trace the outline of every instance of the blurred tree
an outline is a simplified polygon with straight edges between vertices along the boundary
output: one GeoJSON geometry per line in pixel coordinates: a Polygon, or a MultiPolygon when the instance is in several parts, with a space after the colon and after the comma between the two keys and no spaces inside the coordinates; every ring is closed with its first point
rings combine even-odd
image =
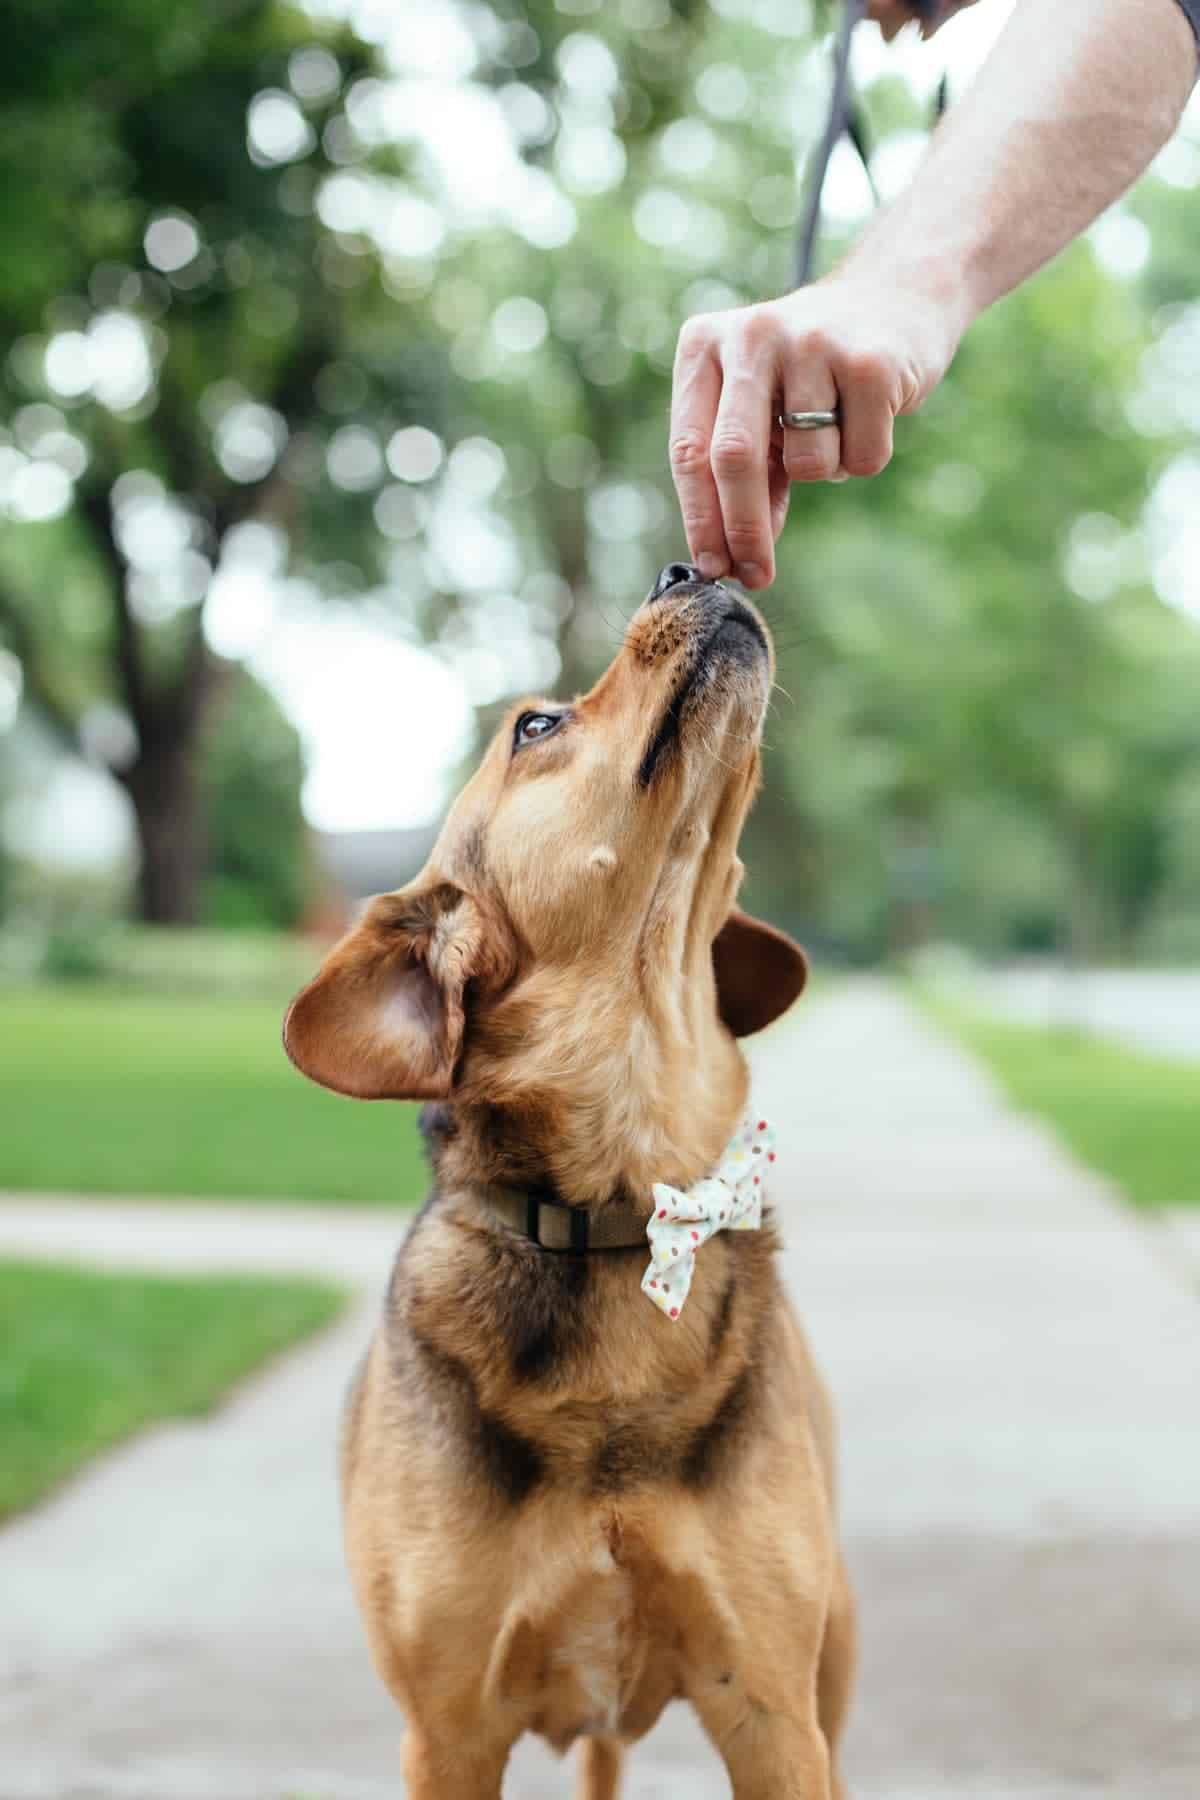
{"type": "MultiPolygon", "coordinates": [[[[1183,436],[1170,419],[1141,431],[1147,363],[1160,327],[1147,300],[1182,291],[1181,266],[1198,272],[1180,207],[1158,209],[1161,238],[1139,284],[1134,277],[1147,248],[1130,212],[1112,215],[1118,273],[1084,242],[975,329],[947,383],[919,420],[903,422],[894,468],[873,483],[796,494],[776,588],[763,601],[779,641],[781,694],[769,736],[767,785],[749,830],[750,898],[858,953],[876,953],[941,928],[983,943],[1052,936],[1079,953],[1136,942],[1161,879],[1164,796],[1200,759],[1194,696],[1200,646],[1194,626],[1150,587],[1143,514],[1183,436]],[[1001,818],[1024,869],[996,869],[990,834],[1001,818]],[[1007,877],[1009,904],[998,909],[985,883],[1007,877]]],[[[497,492],[526,565],[561,577],[576,601],[560,639],[569,680],[585,680],[605,657],[652,569],[683,549],[665,464],[670,365],[678,325],[689,313],[768,295],[789,285],[802,162],[821,124],[827,69],[807,7],[724,0],[711,11],[640,0],[588,14],[544,0],[480,47],[476,78],[490,79],[535,171],[551,175],[572,206],[563,244],[531,258],[518,232],[453,235],[440,256],[430,311],[449,339],[451,435],[481,433],[500,447],[509,475],[497,492]]],[[[929,109],[891,76],[865,95],[882,182],[893,187],[919,151],[929,109]]],[[[833,184],[843,205],[856,173],[844,160],[833,184]]],[[[548,592],[544,575],[527,580],[528,594],[548,592]]]]}
{"type": "MultiPolygon", "coordinates": [[[[171,0],[58,1],[13,23],[0,89],[0,310],[15,340],[5,368],[11,528],[0,548],[0,631],[24,663],[26,694],[107,758],[139,805],[148,917],[194,916],[201,900],[195,746],[229,670],[207,647],[200,606],[221,595],[236,610],[239,572],[263,556],[329,595],[365,595],[377,620],[441,644],[484,709],[517,689],[583,684],[607,657],[656,567],[684,549],[665,461],[671,358],[682,319],[787,287],[802,165],[822,123],[828,68],[816,11],[801,0],[429,1],[415,30],[385,7],[312,0],[309,13],[262,0],[206,11],[171,0]]],[[[1192,492],[1178,454],[1200,428],[1194,377],[1200,333],[1193,221],[1200,152],[1189,143],[1096,233],[975,328],[945,386],[917,420],[902,422],[896,464],[875,482],[797,493],[767,611],[778,636],[780,694],[769,733],[767,785],[750,827],[751,902],[858,956],[943,930],[988,947],[1055,940],[1083,948],[1134,945],[1186,882],[1179,835],[1200,770],[1195,624],[1161,599],[1152,519],[1166,489],[1192,492]]],[[[891,74],[863,96],[879,185],[893,191],[919,154],[930,107],[891,74]]],[[[826,257],[858,228],[871,199],[851,159],[834,167],[826,257]]]]}
{"type": "Polygon", "coordinates": [[[218,925],[290,928],[300,924],[309,896],[308,835],[300,805],[303,759],[298,735],[269,692],[243,669],[236,672],[210,716],[202,748],[200,784],[208,833],[203,911],[206,922],[218,925]]]}
{"type": "MultiPolygon", "coordinates": [[[[23,664],[26,691],[68,739],[102,755],[131,795],[141,842],[141,910],[147,920],[183,922],[198,916],[203,842],[196,748],[229,667],[209,649],[201,606],[240,526],[263,521],[309,535],[312,561],[334,560],[355,537],[355,506],[320,491],[339,416],[389,417],[408,391],[399,355],[369,323],[383,271],[329,231],[313,208],[318,181],[351,156],[332,121],[344,81],[363,66],[364,48],[340,29],[315,42],[311,22],[289,7],[256,0],[205,10],[174,0],[123,0],[103,9],[57,0],[40,13],[10,10],[0,88],[0,316],[13,343],[4,374],[20,520],[63,519],[60,528],[26,526],[9,540],[0,583],[0,628],[23,664]]],[[[353,453],[377,442],[366,432],[343,446],[344,489],[354,490],[353,453]]],[[[330,584],[364,584],[364,571],[331,574],[330,584]]]]}

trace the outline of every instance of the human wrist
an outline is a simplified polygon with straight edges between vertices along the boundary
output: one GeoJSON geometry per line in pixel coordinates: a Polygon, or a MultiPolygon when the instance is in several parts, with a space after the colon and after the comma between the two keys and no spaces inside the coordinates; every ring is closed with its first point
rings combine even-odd
{"type": "Polygon", "coordinates": [[[910,246],[882,242],[857,245],[834,271],[834,278],[841,277],[886,296],[888,310],[920,315],[936,320],[952,351],[973,322],[991,301],[973,257],[956,246],[940,252],[927,247],[915,255],[910,246]]]}
{"type": "Polygon", "coordinates": [[[954,357],[961,339],[986,302],[977,293],[964,265],[953,255],[899,253],[893,244],[859,245],[818,285],[832,289],[840,312],[844,296],[854,296],[847,310],[860,315],[869,310],[878,320],[885,334],[903,348],[923,397],[940,381],[954,357]]]}

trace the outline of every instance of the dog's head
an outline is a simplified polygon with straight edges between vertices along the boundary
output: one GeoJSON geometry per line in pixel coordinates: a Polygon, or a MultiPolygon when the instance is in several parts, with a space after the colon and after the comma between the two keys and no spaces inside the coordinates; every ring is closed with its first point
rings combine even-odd
{"type": "Polygon", "coordinates": [[[741,873],[736,843],[758,780],[759,749],[773,671],[770,637],[758,612],[731,590],[672,564],[638,611],[611,666],[587,695],[565,704],[534,697],[514,706],[449,815],[425,870],[404,890],[379,897],[294,1002],[284,1023],[287,1053],[310,1078],[361,1098],[459,1098],[503,1105],[570,1077],[577,1086],[607,1058],[625,1056],[626,1074],[670,1087],[672,1073],[702,1063],[783,1012],[804,986],[805,958],[791,940],[733,908],[741,873]]]}

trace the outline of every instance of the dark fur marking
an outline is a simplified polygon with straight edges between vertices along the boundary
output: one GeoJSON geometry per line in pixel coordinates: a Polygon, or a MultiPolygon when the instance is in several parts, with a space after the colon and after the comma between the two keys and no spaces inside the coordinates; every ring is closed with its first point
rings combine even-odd
{"type": "Polygon", "coordinates": [[[431,1102],[422,1106],[418,1115],[418,1127],[422,1138],[427,1160],[436,1173],[440,1153],[445,1144],[453,1140],[458,1134],[458,1124],[453,1107],[445,1102],[431,1102]]]}
{"type": "Polygon", "coordinates": [[[637,781],[642,790],[649,788],[659,767],[677,743],[681,727],[680,710],[687,697],[697,670],[695,664],[687,673],[683,681],[672,696],[648,745],[638,770],[637,781]]]}
{"type": "Polygon", "coordinates": [[[732,1320],[736,1290],[736,1276],[731,1271],[727,1276],[726,1283],[716,1310],[711,1327],[709,1350],[710,1360],[716,1360],[725,1342],[732,1320]]]}
{"type": "MultiPolygon", "coordinates": [[[[525,1240],[498,1234],[490,1236],[478,1246],[483,1262],[478,1274],[479,1291],[485,1296],[490,1328],[507,1351],[514,1379],[523,1382],[544,1380],[561,1373],[588,1337],[589,1327],[585,1298],[592,1276],[591,1256],[545,1251],[525,1240]]],[[[406,1262],[414,1239],[441,1199],[436,1185],[409,1231],[394,1267],[386,1304],[388,1318],[400,1318],[406,1262]]],[[[436,1163],[440,1147],[457,1130],[451,1107],[424,1107],[421,1124],[436,1163]]]]}
{"type": "Polygon", "coordinates": [[[478,1415],[479,1430],[478,1447],[489,1480],[513,1506],[519,1505],[542,1480],[545,1470],[544,1456],[532,1441],[511,1429],[498,1417],[481,1409],[478,1415]]]}
{"type": "Polygon", "coordinates": [[[521,1504],[545,1476],[545,1460],[540,1448],[481,1405],[475,1378],[464,1361],[415,1331],[411,1336],[435,1389],[446,1403],[459,1430],[460,1439],[481,1476],[510,1507],[521,1504]]]}
{"type": "Polygon", "coordinates": [[[545,1122],[527,1116],[514,1114],[500,1107],[481,1104],[471,1108],[469,1124],[472,1136],[472,1179],[490,1180],[505,1185],[542,1191],[542,1197],[551,1201],[559,1199],[536,1143],[542,1133],[533,1127],[545,1122]]]}
{"type": "Polygon", "coordinates": [[[669,1480],[676,1470],[678,1452],[671,1440],[670,1431],[661,1426],[628,1421],[612,1429],[597,1445],[589,1474],[589,1489],[596,1496],[620,1493],[637,1484],[669,1480]]]}
{"type": "Polygon", "coordinates": [[[716,599],[707,608],[713,625],[710,633],[699,646],[670,699],[643,756],[637,778],[639,786],[645,789],[650,786],[660,765],[677,745],[688,704],[706,683],[714,668],[718,654],[737,665],[746,665],[767,652],[767,644],[760,625],[749,609],[726,594],[724,599],[716,599]]]}
{"type": "Polygon", "coordinates": [[[739,1445],[755,1399],[757,1369],[753,1362],[746,1364],[727,1390],[709,1421],[695,1430],[680,1462],[680,1480],[688,1487],[704,1489],[713,1485],[723,1471],[731,1454],[739,1445]]]}
{"type": "Polygon", "coordinates": [[[481,883],[489,872],[486,851],[486,833],[482,824],[473,826],[460,844],[457,854],[463,873],[468,879],[467,885],[481,883]]]}
{"type": "Polygon", "coordinates": [[[490,1293],[498,1332],[507,1347],[514,1378],[520,1381],[539,1381],[560,1372],[579,1347],[586,1330],[582,1304],[592,1273],[588,1256],[545,1252],[531,1244],[493,1243],[490,1293]]]}

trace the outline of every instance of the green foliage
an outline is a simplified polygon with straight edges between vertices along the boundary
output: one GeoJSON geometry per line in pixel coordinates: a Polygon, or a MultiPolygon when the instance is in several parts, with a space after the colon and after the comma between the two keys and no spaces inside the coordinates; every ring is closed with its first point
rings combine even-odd
{"type": "Polygon", "coordinates": [[[1200,1204],[1200,1066],[1135,1051],[1082,1033],[1038,1028],[994,1020],[961,1005],[925,998],[932,1015],[984,1061],[1017,1106],[1050,1124],[1083,1162],[1115,1183],[1135,1205],[1147,1208],[1200,1204]]]}
{"type": "Polygon", "coordinates": [[[1160,844],[1162,880],[1154,896],[1147,931],[1147,949],[1166,961],[1200,961],[1200,772],[1189,769],[1168,787],[1162,799],[1160,844]]]}
{"type": "Polygon", "coordinates": [[[226,927],[292,927],[300,923],[308,895],[307,834],[300,805],[303,760],[298,734],[267,691],[242,669],[208,728],[202,764],[208,837],[207,915],[211,923],[226,927]]]}
{"type": "MultiPolygon", "coordinates": [[[[366,51],[350,34],[331,29],[320,47],[302,13],[267,0],[208,10],[134,0],[100,11],[58,0],[49,19],[16,27],[21,49],[0,76],[0,318],[14,347],[0,378],[0,409],[32,463],[58,458],[71,475],[73,503],[61,518],[16,527],[0,559],[0,635],[23,661],[26,692],[71,743],[100,702],[129,721],[112,742],[111,765],[133,800],[142,839],[143,906],[148,918],[196,917],[205,836],[217,844],[210,907],[229,916],[289,919],[301,904],[296,870],[284,870],[283,829],[295,812],[296,760],[287,806],[264,826],[276,841],[252,856],[226,787],[207,828],[193,795],[197,748],[217,704],[225,673],[201,634],[201,601],[240,524],[307,520],[313,575],[361,535],[370,502],[323,492],[325,442],[340,421],[323,410],[316,393],[352,390],[363,414],[398,403],[385,350],[383,387],[376,383],[367,316],[382,294],[379,268],[360,261],[314,215],[315,185],[338,163],[319,148],[333,99],[362,68],[366,51]],[[105,333],[119,333],[147,373],[121,393],[81,373],[54,376],[53,354],[73,345],[76,371],[105,333]],[[294,142],[250,154],[253,107],[283,108],[294,142]],[[289,93],[297,51],[324,58],[303,109],[289,93]],[[129,521],[140,506],[159,546],[131,544],[129,521]],[[163,557],[164,532],[174,533],[176,549],[163,557]]],[[[249,778],[246,804],[262,797],[263,779],[249,778]]],[[[278,796],[283,757],[268,784],[278,796]]]]}
{"type": "MultiPolygon", "coordinates": [[[[976,326],[946,383],[918,419],[900,422],[896,463],[874,482],[796,493],[767,610],[780,646],[780,690],[769,738],[766,787],[747,837],[748,901],[856,957],[951,933],[987,949],[1016,943],[1130,950],[1147,940],[1164,904],[1177,795],[1200,770],[1200,638],[1151,588],[1144,515],[1160,473],[1187,437],[1169,420],[1145,436],[1130,423],[1160,325],[1151,305],[1188,229],[1178,206],[1155,220],[1163,236],[1140,283],[1114,278],[1083,243],[976,326]]],[[[480,55],[479,74],[509,97],[514,78],[549,104],[548,124],[527,157],[555,174],[573,197],[577,229],[562,249],[530,251],[516,232],[453,230],[427,275],[426,304],[453,374],[440,427],[453,439],[480,431],[504,449],[509,476],[496,497],[528,572],[523,593],[540,600],[548,574],[567,583],[575,603],[559,638],[569,683],[594,675],[652,571],[684,549],[665,462],[671,360],[678,324],[689,312],[748,301],[788,286],[798,195],[793,161],[819,132],[827,78],[804,9],[753,8],[730,2],[716,11],[631,5],[576,18],[547,3],[521,9],[536,31],[536,55],[513,76],[505,49],[480,55]],[[547,329],[541,344],[511,349],[497,325],[513,295],[543,308],[547,329]],[[613,154],[624,174],[608,182],[595,169],[613,154]],[[580,163],[577,134],[591,132],[593,164],[580,163]]],[[[864,96],[873,141],[922,126],[925,109],[891,76],[864,96]]],[[[1140,191],[1153,202],[1166,190],[1151,176],[1140,191]]],[[[483,639],[487,596],[476,602],[483,639]]]]}
{"type": "Polygon", "coordinates": [[[187,1278],[103,1273],[37,1263],[0,1262],[0,1517],[29,1506],[95,1456],[141,1427],[164,1419],[208,1412],[232,1384],[270,1355],[329,1321],[343,1302],[338,1290],[316,1281],[221,1277],[187,1278]]]}
{"type": "Polygon", "coordinates": [[[93,920],[67,923],[52,931],[46,939],[39,972],[52,982],[85,982],[101,978],[104,972],[104,930],[93,920]]]}
{"type": "MultiPolygon", "coordinates": [[[[598,670],[657,567],[684,550],[665,460],[671,362],[683,318],[779,292],[789,285],[801,163],[823,125],[828,67],[817,34],[826,11],[796,4],[632,0],[586,12],[551,3],[453,5],[462,36],[445,73],[430,75],[403,32],[381,47],[271,0],[209,10],[131,0],[99,10],[56,0],[53,29],[27,27],[0,80],[0,311],[16,341],[2,399],[15,422],[51,401],[90,460],[60,521],[16,527],[0,550],[0,632],[25,662],[27,694],[71,727],[98,696],[133,716],[145,758],[163,760],[186,722],[193,752],[219,685],[198,635],[204,567],[235,558],[246,521],[268,525],[289,573],[316,595],[362,595],[390,628],[441,643],[485,706],[517,688],[582,685],[598,670]],[[45,346],[116,311],[137,322],[153,352],[152,386],[134,406],[49,391],[45,346]],[[129,568],[120,524],[129,469],[145,470],[188,525],[189,581],[129,568]],[[489,157],[433,145],[437,118],[479,117],[492,94],[522,151],[494,192],[489,157]],[[277,160],[247,154],[247,118],[264,93],[288,106],[300,136],[277,160]],[[278,444],[257,473],[231,459],[225,433],[247,403],[266,407],[278,444]],[[196,231],[196,254],[178,269],[151,268],[145,231],[177,213],[196,231]],[[398,427],[437,433],[415,465],[383,455],[398,427]]],[[[1184,939],[1193,889],[1179,818],[1200,775],[1199,647],[1194,621],[1165,603],[1154,515],[1163,482],[1194,437],[1195,197],[1184,161],[1143,181],[1124,209],[1152,229],[1152,253],[1139,277],[1113,275],[1083,242],[980,323],[921,417],[900,422],[896,463],[876,481],[796,493],[767,610],[780,644],[780,683],[764,794],[747,839],[751,902],[855,957],[950,933],[984,948],[1031,942],[1122,952],[1184,939]]],[[[211,835],[230,865],[210,872],[209,917],[284,919],[299,905],[295,857],[228,787],[211,835]]],[[[928,105],[890,73],[861,97],[879,161],[927,122],[928,105]]],[[[827,230],[827,262],[850,241],[827,230]]]]}
{"type": "Polygon", "coordinates": [[[287,1062],[280,1040],[283,1005],[231,995],[133,994],[94,986],[0,991],[0,1085],[5,1097],[4,1129],[0,1134],[0,1188],[355,1203],[402,1209],[421,1200],[428,1184],[412,1105],[353,1103],[306,1083],[287,1062]]]}
{"type": "Polygon", "coordinates": [[[281,1008],[312,975],[321,950],[305,937],[276,931],[231,929],[227,926],[183,930],[105,919],[95,902],[53,920],[50,931],[38,934],[28,924],[0,933],[0,982],[15,988],[30,981],[92,980],[129,993],[266,1000],[281,1008]]]}

